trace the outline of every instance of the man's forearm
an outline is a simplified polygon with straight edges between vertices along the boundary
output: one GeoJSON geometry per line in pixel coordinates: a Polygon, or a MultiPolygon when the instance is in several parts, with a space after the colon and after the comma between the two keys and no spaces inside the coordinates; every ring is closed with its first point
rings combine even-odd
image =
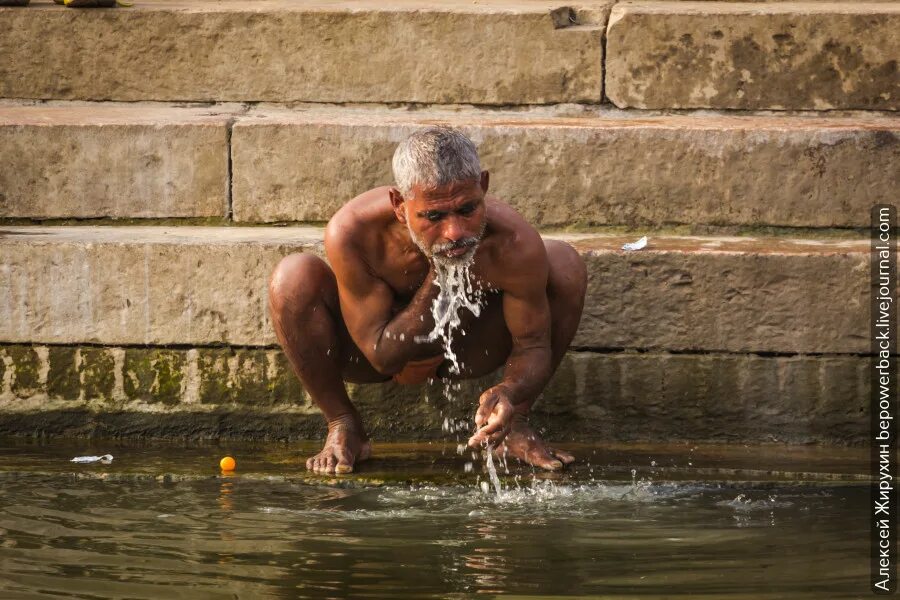
{"type": "Polygon", "coordinates": [[[551,366],[551,350],[549,346],[536,346],[528,348],[514,348],[507,361],[502,381],[498,385],[506,389],[514,406],[524,408],[529,406],[539,394],[543,391],[552,375],[551,366]]]}
{"type": "Polygon", "coordinates": [[[374,349],[375,355],[374,366],[383,373],[392,374],[400,371],[407,362],[429,356],[434,356],[443,352],[443,346],[440,341],[424,342],[417,342],[415,338],[428,336],[434,328],[434,321],[431,310],[433,303],[439,292],[438,286],[434,285],[434,269],[432,268],[424,281],[408,305],[383,326],[374,349]]]}

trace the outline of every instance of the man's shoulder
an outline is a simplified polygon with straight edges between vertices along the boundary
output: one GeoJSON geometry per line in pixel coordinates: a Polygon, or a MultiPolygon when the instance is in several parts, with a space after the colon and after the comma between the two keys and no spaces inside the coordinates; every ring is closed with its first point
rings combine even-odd
{"type": "Polygon", "coordinates": [[[539,233],[522,215],[506,202],[494,197],[490,197],[488,205],[488,221],[496,241],[496,250],[502,254],[516,255],[533,247],[542,247],[543,243],[539,233]]]}
{"type": "Polygon", "coordinates": [[[507,283],[542,271],[547,260],[543,240],[538,232],[521,214],[508,204],[492,197],[489,206],[489,223],[492,233],[492,241],[490,251],[490,261],[493,266],[493,277],[502,289],[507,283]]]}
{"type": "Polygon", "coordinates": [[[347,249],[364,244],[366,239],[377,229],[374,225],[378,225],[384,217],[386,206],[389,206],[388,185],[366,191],[346,203],[331,217],[325,229],[325,237],[326,247],[347,249]]]}

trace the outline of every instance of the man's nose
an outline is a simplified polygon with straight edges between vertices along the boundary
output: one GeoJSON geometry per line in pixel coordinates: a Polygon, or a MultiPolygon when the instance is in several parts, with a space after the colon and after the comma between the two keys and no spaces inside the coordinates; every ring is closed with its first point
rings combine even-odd
{"type": "Polygon", "coordinates": [[[452,218],[446,220],[443,232],[443,237],[449,241],[455,243],[467,236],[465,229],[462,223],[460,223],[458,219],[452,218]]]}

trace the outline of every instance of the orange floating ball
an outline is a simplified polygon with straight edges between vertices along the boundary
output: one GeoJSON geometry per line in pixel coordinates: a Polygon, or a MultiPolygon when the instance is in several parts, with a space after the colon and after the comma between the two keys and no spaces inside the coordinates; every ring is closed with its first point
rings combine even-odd
{"type": "Polygon", "coordinates": [[[226,456],[220,460],[220,466],[221,470],[226,471],[233,471],[236,467],[236,463],[235,459],[229,456],[226,456]]]}

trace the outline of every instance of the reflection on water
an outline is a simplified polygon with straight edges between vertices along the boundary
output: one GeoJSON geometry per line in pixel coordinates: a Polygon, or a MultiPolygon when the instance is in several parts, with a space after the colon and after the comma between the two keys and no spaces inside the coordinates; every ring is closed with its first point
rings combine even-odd
{"type": "Polygon", "coordinates": [[[712,483],[597,482],[569,484],[536,481],[505,489],[500,499],[473,486],[402,486],[348,489],[234,477],[177,482],[89,480],[66,474],[2,474],[0,482],[0,598],[55,597],[106,598],[293,598],[358,597],[379,598],[466,597],[484,595],[615,597],[804,598],[863,597],[867,592],[868,559],[866,489],[855,485],[816,486],[712,483]]]}

